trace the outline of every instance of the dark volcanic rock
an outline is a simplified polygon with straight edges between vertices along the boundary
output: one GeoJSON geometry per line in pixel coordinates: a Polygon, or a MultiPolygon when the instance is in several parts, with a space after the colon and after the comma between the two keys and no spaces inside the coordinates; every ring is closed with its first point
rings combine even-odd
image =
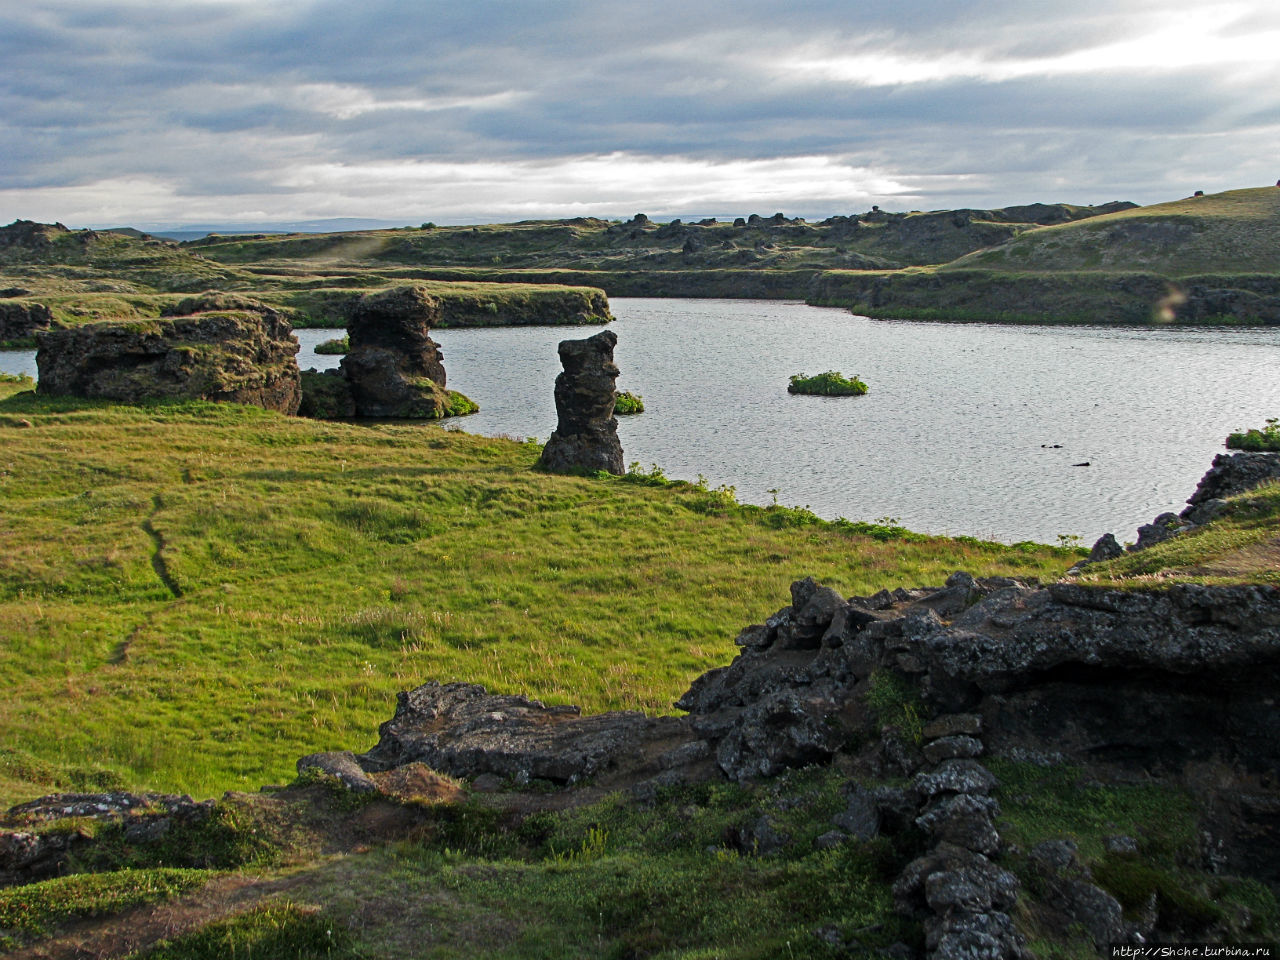
{"type": "Polygon", "coordinates": [[[190,825],[207,819],[213,811],[213,801],[194,802],[189,796],[111,792],[91,794],[53,794],[10,808],[0,820],[0,886],[29,883],[64,873],[72,858],[99,841],[94,831],[88,828],[68,829],[61,827],[50,830],[47,825],[65,821],[112,821],[124,825],[120,835],[126,843],[147,844],[160,840],[176,825],[190,825]]]}
{"type": "Polygon", "coordinates": [[[1182,519],[1189,519],[1198,506],[1212,500],[1222,500],[1247,491],[1269,480],[1280,479],[1280,453],[1242,451],[1232,454],[1218,454],[1214,459],[1210,469],[1200,481],[1195,492],[1188,500],[1188,508],[1182,512],[1182,519]]]}
{"type": "Polygon", "coordinates": [[[397,370],[407,378],[428,378],[442,387],[446,387],[446,376],[439,347],[429,336],[429,329],[440,320],[440,303],[423,288],[418,286],[405,286],[366,295],[353,305],[347,327],[350,345],[347,356],[366,350],[386,350],[397,356],[397,370]]]}
{"type": "Polygon", "coordinates": [[[352,306],[347,328],[351,346],[339,365],[350,387],[351,407],[355,416],[370,417],[437,419],[448,415],[449,399],[445,390],[446,376],[439,347],[429,336],[429,327],[440,320],[440,303],[419,286],[406,286],[366,295],[352,306]]]}
{"type": "Polygon", "coordinates": [[[613,414],[619,370],[613,362],[613,351],[618,339],[613,332],[607,330],[586,339],[561,341],[558,350],[564,370],[557,378],[554,390],[559,423],[544,449],[538,464],[545,469],[555,471],[604,471],[620,475],[625,472],[622,449],[617,436],[617,422],[613,414]]]}
{"type": "Polygon", "coordinates": [[[299,759],[296,764],[297,773],[302,774],[308,770],[317,770],[321,773],[337,780],[350,791],[361,793],[377,792],[377,786],[359,765],[354,754],[350,750],[309,754],[299,759]]]}
{"type": "Polygon", "coordinates": [[[670,756],[670,749],[692,739],[677,718],[649,718],[638,712],[615,712],[583,717],[576,706],[551,706],[520,696],[489,695],[483,686],[460,683],[431,683],[399,695],[394,716],[379,727],[380,742],[357,760],[365,771],[376,772],[419,761],[440,772],[468,778],[491,773],[521,783],[539,779],[565,784],[608,771],[627,761],[638,771],[646,767],[640,754],[652,750],[654,767],[672,766],[687,758],[670,756]]]}
{"type": "Polygon", "coordinates": [[[290,324],[278,315],[228,312],[152,321],[102,323],[38,333],[39,393],[136,402],[147,399],[198,399],[249,404],[289,414],[297,413],[301,395],[296,355],[298,348],[290,324]]]}
{"type": "Polygon", "coordinates": [[[1124,549],[1113,534],[1108,532],[1098,539],[1094,544],[1088,557],[1088,562],[1093,563],[1114,559],[1124,554],[1124,549]]]}
{"type": "Polygon", "coordinates": [[[23,302],[14,300],[0,300],[0,342],[29,337],[38,331],[47,330],[52,322],[52,314],[48,307],[38,303],[23,302]]]}

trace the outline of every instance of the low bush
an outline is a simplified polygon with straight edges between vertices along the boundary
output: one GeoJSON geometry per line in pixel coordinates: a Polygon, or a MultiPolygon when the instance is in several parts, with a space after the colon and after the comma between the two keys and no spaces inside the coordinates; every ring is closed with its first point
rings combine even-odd
{"type": "Polygon", "coordinates": [[[344,355],[349,352],[350,348],[349,337],[345,336],[344,337],[327,340],[320,343],[314,349],[315,353],[323,355],[344,355]]]}
{"type": "Polygon", "coordinates": [[[623,415],[638,414],[644,412],[643,398],[639,395],[626,391],[617,393],[614,410],[615,415],[623,415]]]}

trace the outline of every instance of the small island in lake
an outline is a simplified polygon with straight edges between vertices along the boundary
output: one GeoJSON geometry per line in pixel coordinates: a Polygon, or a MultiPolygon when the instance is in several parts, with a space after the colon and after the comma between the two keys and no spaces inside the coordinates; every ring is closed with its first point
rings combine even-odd
{"type": "Polygon", "coordinates": [[[855,374],[851,379],[836,371],[828,371],[821,374],[810,377],[802,373],[791,376],[787,392],[794,394],[833,396],[864,396],[870,388],[855,374]]]}

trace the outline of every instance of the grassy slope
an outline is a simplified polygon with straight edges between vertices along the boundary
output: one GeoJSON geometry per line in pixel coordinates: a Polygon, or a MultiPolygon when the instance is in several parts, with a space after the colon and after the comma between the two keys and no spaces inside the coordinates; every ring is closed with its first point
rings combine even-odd
{"type": "Polygon", "coordinates": [[[524,444],[405,424],[355,425],[288,419],[250,408],[207,405],[137,408],[38,399],[27,391],[0,404],[4,454],[0,466],[0,636],[0,677],[13,694],[0,708],[0,738],[13,754],[0,799],[45,792],[61,770],[108,767],[130,784],[205,793],[287,777],[295,757],[315,749],[362,746],[391,711],[394,693],[432,679],[464,679],[595,709],[626,707],[662,712],[696,674],[731,657],[735,632],[768,614],[799,575],[811,573],[852,594],[904,583],[939,582],[953,569],[1055,575],[1074,558],[1060,551],[935,540],[881,542],[821,523],[788,528],[810,516],[732,506],[713,491],[541,475],[531,471],[537,450],[524,444]]]}
{"type": "Polygon", "coordinates": [[[1175,277],[1209,273],[1275,273],[1280,270],[1280,189],[1273,187],[1237,190],[1127,210],[1087,220],[1029,231],[998,247],[960,257],[942,269],[980,268],[1026,272],[1092,270],[1150,272],[1175,277]]]}

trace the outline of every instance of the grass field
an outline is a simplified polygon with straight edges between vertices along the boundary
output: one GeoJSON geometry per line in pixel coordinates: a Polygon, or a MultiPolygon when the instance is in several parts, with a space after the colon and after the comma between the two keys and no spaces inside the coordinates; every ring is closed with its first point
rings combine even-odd
{"type": "Polygon", "coordinates": [[[395,693],[432,679],[462,679],[597,710],[626,707],[664,713],[695,675],[730,659],[737,630],[771,613],[793,579],[810,573],[850,594],[906,583],[940,583],[953,569],[1055,576],[1075,560],[1073,551],[922,537],[875,525],[827,524],[802,511],[739,506],[723,493],[693,485],[549,476],[533,471],[537,445],[403,423],[348,424],[285,418],[252,408],[203,404],[131,407],[39,398],[11,382],[1,408],[0,634],[0,677],[12,694],[0,708],[0,803],[83,782],[111,782],[204,795],[288,778],[295,758],[312,750],[370,746],[378,723],[390,715],[395,693]]]}

